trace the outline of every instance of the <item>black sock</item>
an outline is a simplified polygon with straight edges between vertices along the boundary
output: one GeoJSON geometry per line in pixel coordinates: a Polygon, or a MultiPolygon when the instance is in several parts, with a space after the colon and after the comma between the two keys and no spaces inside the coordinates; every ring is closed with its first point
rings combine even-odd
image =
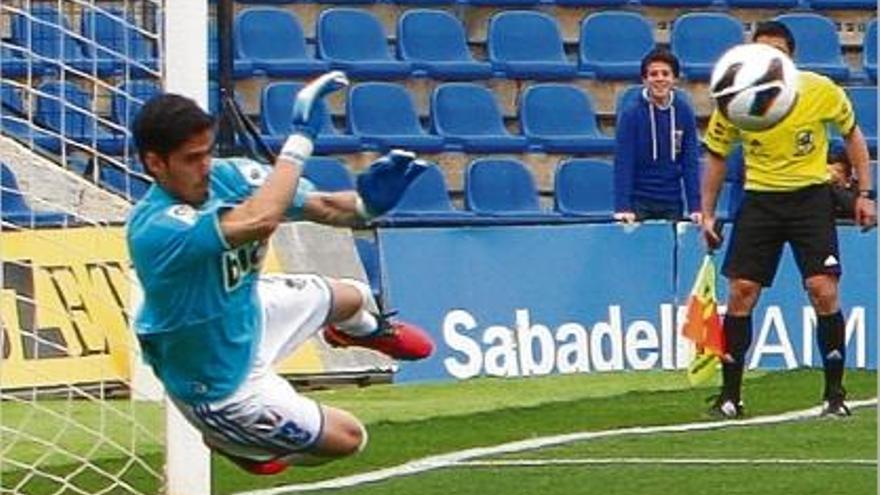
{"type": "Polygon", "coordinates": [[[740,402],[742,378],[745,364],[745,357],[751,343],[752,335],[752,315],[742,316],[727,315],[724,319],[723,329],[726,341],[727,352],[733,360],[733,362],[724,361],[722,365],[722,374],[723,380],[722,395],[736,403],[740,402]]]}
{"type": "Polygon", "coordinates": [[[841,310],[835,313],[827,315],[818,315],[817,334],[817,339],[824,368],[825,384],[824,398],[846,395],[842,385],[846,355],[845,351],[845,323],[841,310]]]}

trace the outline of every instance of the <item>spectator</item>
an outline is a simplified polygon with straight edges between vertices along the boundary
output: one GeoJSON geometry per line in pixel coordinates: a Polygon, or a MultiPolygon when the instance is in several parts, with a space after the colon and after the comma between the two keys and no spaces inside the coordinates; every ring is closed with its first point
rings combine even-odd
{"type": "Polygon", "coordinates": [[[683,180],[688,217],[695,222],[700,223],[699,156],[699,145],[694,111],[679,89],[674,88],[679,74],[679,63],[676,57],[666,49],[659,48],[651,51],[641,60],[641,73],[644,86],[640,98],[619,113],[616,130],[615,178],[615,219],[627,223],[648,219],[676,220],[682,218],[684,209],[682,187],[683,180]]]}

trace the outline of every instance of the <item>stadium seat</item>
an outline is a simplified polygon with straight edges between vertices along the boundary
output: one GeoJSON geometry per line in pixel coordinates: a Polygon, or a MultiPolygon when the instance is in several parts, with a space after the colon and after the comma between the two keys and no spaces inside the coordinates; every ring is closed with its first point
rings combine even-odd
{"type": "Polygon", "coordinates": [[[373,295],[378,303],[381,299],[381,295],[382,289],[380,260],[377,243],[373,240],[361,237],[355,237],[355,247],[361,262],[373,295]]]}
{"type": "Polygon", "coordinates": [[[871,87],[848,87],[846,90],[854,108],[856,119],[864,135],[872,156],[876,156],[877,152],[877,143],[878,125],[877,106],[878,102],[877,93],[877,88],[873,86],[871,87]]]}
{"type": "Polygon", "coordinates": [[[52,67],[53,63],[62,63],[88,73],[95,71],[100,75],[111,75],[115,69],[114,64],[104,61],[95,59],[91,48],[75,36],[65,16],[60,13],[54,6],[42,4],[33,4],[29,12],[32,19],[22,14],[12,14],[10,43],[23,47],[30,47],[33,52],[48,59],[45,63],[48,70],[59,71],[61,67],[52,67]]]}
{"type": "Polygon", "coordinates": [[[554,18],[544,13],[532,11],[507,11],[496,14],[490,19],[488,29],[488,57],[497,76],[515,79],[571,79],[576,75],[577,67],[575,63],[569,61],[565,54],[559,25],[554,18]]]}
{"type": "Polygon", "coordinates": [[[235,18],[234,26],[235,44],[235,75],[238,77],[254,75],[264,75],[276,77],[298,77],[314,75],[329,71],[329,63],[322,60],[316,60],[307,50],[304,33],[300,24],[291,12],[278,8],[250,8],[240,12],[235,18]]]}
{"type": "Polygon", "coordinates": [[[519,7],[532,6],[537,4],[542,0],[458,0],[459,3],[478,7],[482,6],[487,7],[509,7],[514,6],[519,7]]]}
{"type": "Polygon", "coordinates": [[[30,69],[33,76],[40,76],[46,73],[46,65],[41,61],[33,57],[25,58],[23,48],[19,47],[12,48],[12,45],[0,45],[0,71],[4,78],[26,78],[30,69]]]}
{"type": "Polygon", "coordinates": [[[80,19],[82,36],[95,43],[96,48],[95,53],[99,64],[104,64],[116,71],[121,71],[127,69],[135,76],[144,76],[159,70],[156,54],[155,43],[139,30],[134,17],[130,15],[126,16],[122,9],[110,7],[105,10],[85,9],[80,19]]]}
{"type": "Polygon", "coordinates": [[[332,157],[323,157],[313,156],[306,160],[302,174],[314,184],[318,190],[328,192],[349,191],[354,190],[354,182],[352,177],[345,165],[339,159],[332,157]]]}
{"type": "Polygon", "coordinates": [[[133,173],[129,170],[121,168],[113,164],[103,162],[99,168],[99,184],[106,189],[122,196],[132,201],[137,201],[146,193],[151,184],[148,180],[133,173]]]}
{"type": "Polygon", "coordinates": [[[608,153],[614,150],[614,138],[603,135],[599,130],[590,97],[580,89],[572,85],[560,84],[542,84],[529,87],[522,95],[519,107],[519,113],[522,132],[529,140],[530,148],[544,152],[577,153],[608,153]]]}
{"type": "Polygon", "coordinates": [[[638,13],[619,11],[605,11],[592,14],[582,21],[579,46],[580,70],[584,75],[604,79],[618,79],[641,80],[640,71],[641,60],[655,45],[652,24],[638,13]]]}
{"type": "Polygon", "coordinates": [[[867,25],[863,42],[862,59],[864,69],[873,82],[877,82],[877,46],[878,42],[877,33],[877,18],[870,21],[867,25]]]}
{"type": "Polygon", "coordinates": [[[628,0],[557,0],[553,3],[557,5],[571,7],[622,7],[628,4],[628,0]]]}
{"type": "Polygon", "coordinates": [[[661,7],[666,8],[679,7],[694,8],[707,7],[713,4],[714,0],[640,0],[640,4],[644,6],[661,7]]]}
{"type": "Polygon", "coordinates": [[[798,68],[817,72],[825,75],[837,81],[846,81],[849,77],[849,68],[842,56],[842,50],[835,25],[831,20],[818,14],[811,13],[782,14],[774,19],[783,23],[791,30],[796,42],[794,60],[798,68]]]}
{"type": "Polygon", "coordinates": [[[434,163],[424,172],[409,186],[398,204],[387,215],[390,224],[400,225],[406,223],[434,223],[446,221],[464,220],[473,217],[473,213],[456,209],[451,203],[446,182],[441,169],[434,163]]]}
{"type": "Polygon", "coordinates": [[[33,143],[38,146],[50,150],[59,148],[58,139],[49,135],[30,120],[20,91],[7,81],[12,80],[0,80],[0,133],[25,143],[33,143]]]}
{"type": "Polygon", "coordinates": [[[413,69],[409,63],[393,59],[389,53],[385,32],[379,20],[371,13],[365,10],[349,8],[332,8],[323,11],[319,17],[317,25],[318,58],[329,61],[332,68],[344,70],[351,77],[357,79],[398,79],[407,77],[413,69]]]}
{"type": "Polygon", "coordinates": [[[395,148],[402,148],[414,151],[437,152],[442,150],[444,143],[441,137],[426,133],[421,124],[412,99],[408,91],[399,84],[380,82],[361,83],[352,88],[347,99],[347,112],[349,130],[352,135],[359,137],[365,147],[383,151],[395,148]]]}
{"type": "Polygon", "coordinates": [[[818,10],[865,10],[876,11],[877,8],[877,4],[876,0],[808,0],[809,7],[818,10]]]}
{"type": "Polygon", "coordinates": [[[795,8],[800,2],[800,0],[725,0],[728,7],[747,8],[785,9],[795,8]]]}
{"type": "Polygon", "coordinates": [[[119,86],[118,91],[113,91],[111,99],[111,119],[123,126],[130,129],[134,120],[144,103],[153,97],[161,93],[161,89],[156,81],[149,80],[131,80],[119,86]]]}
{"type": "MultiPolygon", "coordinates": [[[[121,153],[124,147],[124,138],[121,133],[117,136],[102,124],[97,122],[91,96],[72,82],[48,81],[41,84],[38,88],[36,111],[36,120],[50,129],[62,134],[68,139],[87,145],[93,145],[103,152],[113,155],[121,153]]],[[[61,143],[57,140],[50,144],[52,151],[60,152],[61,143]]]]}
{"type": "Polygon", "coordinates": [[[476,61],[468,49],[466,36],[462,23],[448,12],[440,10],[414,9],[406,11],[398,20],[397,27],[398,54],[400,59],[412,63],[413,76],[425,76],[439,80],[462,80],[487,79],[493,74],[490,63],[476,61]]]}
{"type": "Polygon", "coordinates": [[[472,161],[466,168],[464,182],[465,208],[481,216],[506,217],[516,220],[525,220],[551,217],[556,214],[541,210],[538,194],[533,176],[523,163],[515,159],[497,158],[483,158],[472,161]]]}
{"type": "Polygon", "coordinates": [[[554,176],[554,210],[566,216],[588,217],[601,221],[609,221],[613,219],[614,208],[613,187],[613,169],[610,163],[603,161],[591,159],[569,159],[559,163],[554,176]]]}
{"type": "Polygon", "coordinates": [[[446,139],[446,149],[469,152],[523,152],[527,146],[527,138],[511,135],[505,128],[500,110],[492,92],[485,87],[470,83],[446,83],[437,87],[432,94],[431,108],[432,128],[434,133],[446,139]]]}
{"type": "Polygon", "coordinates": [[[709,80],[714,64],[727,49],[744,41],[744,32],[742,23],[729,14],[717,12],[698,12],[686,14],[676,19],[672,26],[671,39],[671,51],[679,58],[683,75],[690,80],[709,80]]]}
{"type": "MultiPolygon", "coordinates": [[[[262,91],[260,117],[264,141],[274,149],[279,149],[291,131],[291,119],[295,95],[303,87],[303,83],[283,82],[274,82],[266,85],[262,91]]],[[[318,108],[325,116],[324,124],[315,144],[315,152],[320,153],[329,153],[359,151],[361,146],[358,138],[354,136],[341,134],[333,124],[329,110],[323,101],[318,108]]]]}
{"type": "Polygon", "coordinates": [[[21,192],[14,174],[6,164],[0,162],[0,213],[0,218],[3,222],[7,222],[20,227],[47,227],[60,226],[66,224],[68,220],[67,215],[58,212],[34,211],[25,200],[21,192]]]}

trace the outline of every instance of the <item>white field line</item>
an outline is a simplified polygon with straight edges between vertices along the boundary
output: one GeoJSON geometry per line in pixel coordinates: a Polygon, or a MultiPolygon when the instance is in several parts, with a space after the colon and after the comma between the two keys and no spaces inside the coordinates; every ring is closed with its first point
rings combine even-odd
{"type": "MultiPolygon", "coordinates": [[[[519,452],[587,440],[633,435],[702,431],[728,428],[767,425],[816,418],[820,411],[819,406],[807,409],[774,415],[735,420],[728,420],[657,426],[644,426],[598,431],[580,432],[536,438],[506,443],[494,446],[474,448],[417,459],[397,466],[323,481],[290,485],[239,493],[236,495],[274,495],[351,487],[451,466],[466,461],[479,458],[519,452]]],[[[877,405],[877,398],[847,402],[851,409],[877,405]]]]}
{"type": "Polygon", "coordinates": [[[877,467],[878,463],[877,459],[754,459],[736,458],[732,459],[704,458],[662,458],[623,457],[619,458],[586,458],[582,459],[572,458],[524,459],[460,461],[452,464],[448,467],[471,467],[475,468],[512,467],[534,467],[579,465],[775,465],[807,465],[811,466],[820,465],[851,465],[877,467]]]}

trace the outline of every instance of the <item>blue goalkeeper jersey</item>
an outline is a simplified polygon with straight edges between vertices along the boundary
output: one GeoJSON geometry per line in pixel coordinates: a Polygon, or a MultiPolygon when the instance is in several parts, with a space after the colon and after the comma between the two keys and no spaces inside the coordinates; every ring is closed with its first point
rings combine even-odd
{"type": "MultiPolygon", "coordinates": [[[[220,228],[220,214],[245,200],[262,184],[269,172],[269,167],[251,160],[230,158],[212,160],[208,200],[196,207],[180,202],[158,185],[153,185],[129,214],[127,234],[129,252],[143,289],[144,301],[133,323],[145,358],[171,395],[184,402],[199,403],[215,401],[230,395],[246,377],[258,344],[262,317],[256,283],[267,246],[266,241],[256,241],[233,248],[228,244],[220,228]]],[[[315,187],[302,177],[295,196],[286,216],[291,220],[301,219],[306,197],[315,187]]]]}

